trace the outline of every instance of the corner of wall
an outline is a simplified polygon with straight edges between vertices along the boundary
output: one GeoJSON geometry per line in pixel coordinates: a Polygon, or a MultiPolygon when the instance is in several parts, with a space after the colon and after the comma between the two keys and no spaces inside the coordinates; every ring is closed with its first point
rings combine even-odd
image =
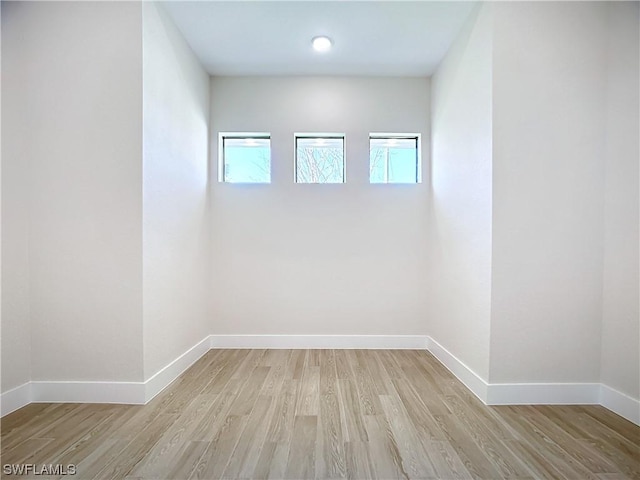
{"type": "Polygon", "coordinates": [[[601,376],[603,401],[624,411],[639,414],[640,386],[640,170],[638,162],[640,155],[640,87],[640,7],[637,2],[607,2],[606,101],[603,118],[606,140],[604,177],[603,294],[601,337],[601,376]]]}
{"type": "Polygon", "coordinates": [[[208,259],[210,247],[210,222],[208,188],[209,116],[209,76],[162,6],[153,2],[145,2],[143,8],[143,210],[143,350],[145,379],[153,379],[164,366],[210,331],[210,263],[208,259]]]}

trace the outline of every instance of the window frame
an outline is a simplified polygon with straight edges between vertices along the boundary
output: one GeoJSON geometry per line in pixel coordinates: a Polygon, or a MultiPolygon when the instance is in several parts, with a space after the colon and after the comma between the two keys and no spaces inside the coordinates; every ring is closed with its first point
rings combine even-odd
{"type": "Polygon", "coordinates": [[[271,134],[268,132],[218,132],[218,183],[235,184],[258,185],[264,185],[271,184],[271,134]],[[225,180],[225,139],[244,140],[249,140],[253,139],[258,140],[269,140],[269,182],[249,182],[245,181],[241,182],[231,182],[225,180]]]}
{"type": "Polygon", "coordinates": [[[294,143],[293,147],[294,151],[294,168],[293,175],[295,184],[318,185],[337,185],[346,184],[347,180],[346,175],[346,133],[320,133],[314,132],[306,133],[294,133],[294,143]],[[315,139],[319,140],[323,139],[328,140],[342,140],[342,182],[302,182],[298,180],[298,139],[315,139]]]}
{"type": "MultiPolygon", "coordinates": [[[[398,133],[376,132],[371,132],[369,135],[369,184],[391,185],[395,184],[402,185],[407,185],[422,184],[422,158],[421,149],[422,141],[420,133],[398,133]],[[416,173],[415,182],[389,182],[387,173],[387,180],[383,182],[371,182],[371,139],[390,140],[414,140],[416,143],[416,173]]],[[[387,172],[388,170],[388,162],[387,164],[387,172]]]]}

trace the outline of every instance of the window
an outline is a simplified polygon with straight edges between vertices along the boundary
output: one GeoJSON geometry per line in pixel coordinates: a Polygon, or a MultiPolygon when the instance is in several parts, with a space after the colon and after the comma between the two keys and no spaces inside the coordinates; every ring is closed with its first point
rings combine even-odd
{"type": "Polygon", "coordinates": [[[219,144],[219,181],[230,183],[271,183],[270,138],[269,134],[241,133],[220,133],[219,144]]]}
{"type": "Polygon", "coordinates": [[[345,183],[345,176],[344,146],[345,140],[344,134],[325,134],[321,135],[311,134],[296,134],[295,139],[295,153],[296,157],[295,176],[297,183],[345,183]]]}
{"type": "Polygon", "coordinates": [[[370,183],[419,183],[421,179],[419,146],[420,134],[370,134],[370,183]]]}

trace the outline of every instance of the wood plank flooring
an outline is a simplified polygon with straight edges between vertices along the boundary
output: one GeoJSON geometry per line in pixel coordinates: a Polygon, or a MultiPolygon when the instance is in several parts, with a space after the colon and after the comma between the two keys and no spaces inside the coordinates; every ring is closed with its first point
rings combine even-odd
{"type": "MultiPolygon", "coordinates": [[[[76,479],[469,479],[640,479],[640,428],[599,406],[526,406],[486,407],[426,351],[401,350],[212,350],[146,406],[71,404],[32,404],[1,419],[1,464],[76,464],[76,479]]],[[[64,478],[32,474],[21,478],[64,478]]]]}

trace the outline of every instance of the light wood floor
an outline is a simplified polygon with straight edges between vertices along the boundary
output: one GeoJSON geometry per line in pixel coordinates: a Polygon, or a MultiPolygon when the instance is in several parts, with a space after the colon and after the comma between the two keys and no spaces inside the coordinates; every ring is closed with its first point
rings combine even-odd
{"type": "Polygon", "coordinates": [[[195,479],[241,478],[246,479],[353,478],[357,479],[438,478],[495,478],[640,479],[640,428],[599,406],[486,407],[426,351],[283,350],[219,350],[210,352],[146,406],[71,404],[32,404],[2,419],[2,464],[76,464],[77,475],[66,478],[195,479]]]}

